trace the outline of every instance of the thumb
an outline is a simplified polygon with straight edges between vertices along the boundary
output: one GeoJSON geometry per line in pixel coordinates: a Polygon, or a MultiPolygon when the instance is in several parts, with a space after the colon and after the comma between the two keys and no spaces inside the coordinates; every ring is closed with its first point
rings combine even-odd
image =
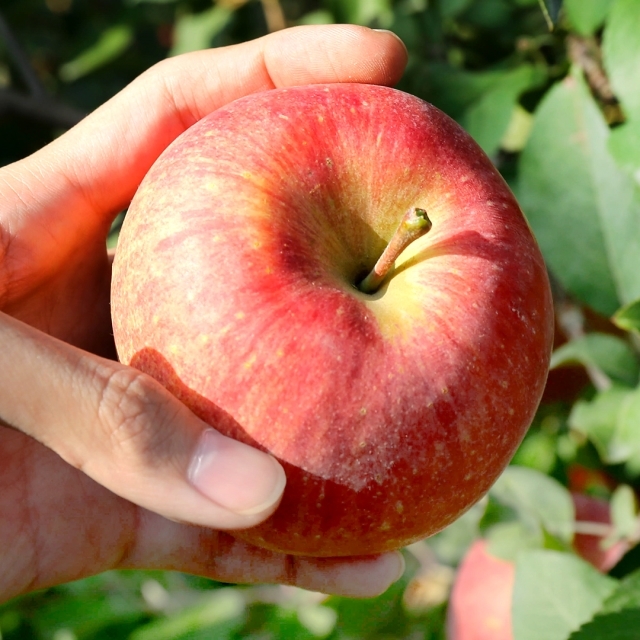
{"type": "Polygon", "coordinates": [[[285,474],[279,463],[269,455],[220,434],[199,419],[152,378],[133,369],[82,351],[4,315],[0,314],[0,412],[1,419],[46,445],[64,459],[119,496],[168,518],[219,529],[248,528],[269,516],[277,507],[285,485],[285,474]]]}

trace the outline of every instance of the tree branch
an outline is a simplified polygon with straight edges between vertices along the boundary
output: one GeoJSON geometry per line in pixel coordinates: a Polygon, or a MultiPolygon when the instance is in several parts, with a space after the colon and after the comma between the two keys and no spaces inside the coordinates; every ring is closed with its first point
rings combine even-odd
{"type": "Polygon", "coordinates": [[[3,41],[9,55],[31,95],[41,97],[45,96],[47,92],[34,70],[28,56],[11,30],[7,22],[0,12],[0,40],[3,41]]]}
{"type": "Polygon", "coordinates": [[[47,125],[64,128],[69,128],[75,125],[85,116],[83,112],[58,101],[46,95],[41,97],[26,95],[10,89],[0,89],[0,114],[6,112],[18,114],[47,125]]]}

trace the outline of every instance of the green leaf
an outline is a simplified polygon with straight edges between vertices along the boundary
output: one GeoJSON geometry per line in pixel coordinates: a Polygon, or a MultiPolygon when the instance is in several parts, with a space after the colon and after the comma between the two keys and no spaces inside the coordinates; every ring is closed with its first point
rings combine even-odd
{"type": "Polygon", "coordinates": [[[577,631],[569,636],[569,640],[638,640],[640,637],[640,609],[626,609],[620,612],[604,614],[596,616],[577,631]]]}
{"type": "Polygon", "coordinates": [[[634,119],[640,118],[640,84],[638,80],[638,71],[640,67],[640,39],[638,35],[640,31],[640,6],[637,0],[617,0],[610,13],[603,36],[603,62],[615,94],[629,118],[634,119]]]}
{"type": "Polygon", "coordinates": [[[222,5],[216,5],[209,9],[195,14],[185,13],[178,17],[174,26],[173,45],[169,53],[171,57],[187,52],[205,49],[211,46],[213,40],[228,24],[233,14],[232,9],[222,5]]]}
{"type": "Polygon", "coordinates": [[[550,534],[567,543],[571,541],[573,535],[574,509],[570,495],[567,489],[554,479],[533,469],[511,465],[503,473],[490,490],[491,497],[502,504],[513,509],[525,525],[533,531],[540,526],[544,528],[550,534]]]}
{"type": "MultiPolygon", "coordinates": [[[[620,485],[614,490],[610,504],[611,515],[615,536],[622,538],[632,538],[637,532],[638,527],[636,503],[635,495],[632,489],[627,485],[620,485]]],[[[640,429],[640,423],[638,428],[640,429]]]]}
{"type": "Polygon", "coordinates": [[[640,252],[640,194],[634,179],[619,168],[607,149],[609,130],[582,77],[576,72],[550,90],[536,112],[532,132],[521,157],[519,181],[516,190],[550,267],[563,286],[578,299],[609,317],[621,304],[640,298],[637,258],[640,252]]]}
{"type": "Polygon", "coordinates": [[[328,6],[331,11],[340,21],[368,26],[375,24],[388,28],[393,21],[393,14],[392,5],[390,0],[331,0],[328,6]]]}
{"type": "Polygon", "coordinates": [[[244,623],[245,601],[241,592],[232,588],[223,588],[215,591],[205,597],[196,605],[180,611],[166,618],[157,620],[141,627],[130,636],[130,640],[190,640],[214,638],[221,640],[229,637],[244,623]]]}
{"type": "Polygon", "coordinates": [[[116,25],[105,30],[96,43],[72,60],[67,62],[60,67],[59,76],[65,82],[72,82],[104,66],[122,54],[132,43],[134,36],[132,28],[127,25],[116,25]]]}
{"type": "Polygon", "coordinates": [[[623,578],[615,591],[605,602],[603,607],[601,613],[610,613],[627,609],[631,609],[640,608],[640,570],[636,570],[623,578]]]}
{"type": "Polygon", "coordinates": [[[564,6],[567,17],[578,33],[585,36],[593,35],[603,24],[615,0],[564,0],[564,6]]]}
{"type": "Polygon", "coordinates": [[[601,607],[606,598],[616,589],[617,581],[600,573],[589,564],[572,554],[543,550],[521,552],[516,563],[516,574],[513,598],[512,613],[514,640],[565,640],[570,633],[592,618],[601,607]]]}
{"type": "Polygon", "coordinates": [[[452,18],[458,15],[468,8],[473,0],[440,0],[439,5],[442,16],[446,18],[452,18]]]}
{"type": "Polygon", "coordinates": [[[590,401],[579,401],[575,404],[569,417],[569,425],[589,438],[597,449],[603,461],[610,464],[618,464],[640,455],[640,387],[634,390],[614,385],[612,388],[599,393],[590,401]]]}
{"type": "Polygon", "coordinates": [[[640,300],[637,300],[624,306],[615,313],[612,319],[616,326],[624,330],[631,331],[640,332],[640,300]]]}
{"type": "Polygon", "coordinates": [[[640,366],[633,350],[626,341],[618,337],[607,334],[593,332],[575,340],[569,342],[556,349],[552,356],[550,365],[552,369],[573,364],[581,364],[587,366],[596,366],[611,378],[629,386],[634,386],[638,381],[640,366]]]}
{"type": "Polygon", "coordinates": [[[510,124],[519,96],[525,91],[541,84],[544,79],[541,69],[525,64],[505,74],[495,83],[491,89],[483,93],[479,99],[468,108],[460,120],[460,124],[468,131],[488,155],[495,153],[510,124]]]}
{"type": "Polygon", "coordinates": [[[622,403],[618,414],[615,435],[610,447],[614,451],[620,452],[623,455],[625,460],[635,456],[640,455],[640,386],[625,397],[622,403]]]}
{"type": "Polygon", "coordinates": [[[510,561],[515,561],[519,553],[525,550],[538,549],[544,546],[544,536],[541,530],[534,531],[523,523],[519,521],[503,522],[495,524],[488,529],[485,536],[488,541],[488,550],[493,556],[510,561]]]}
{"type": "Polygon", "coordinates": [[[612,130],[610,136],[608,143],[608,149],[620,167],[628,172],[635,174],[636,179],[640,177],[640,120],[635,120],[619,126],[612,130]]]}

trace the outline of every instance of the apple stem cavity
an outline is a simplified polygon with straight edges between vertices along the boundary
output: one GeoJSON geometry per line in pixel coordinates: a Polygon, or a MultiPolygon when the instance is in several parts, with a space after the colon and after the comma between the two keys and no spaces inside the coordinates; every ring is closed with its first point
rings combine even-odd
{"type": "Polygon", "coordinates": [[[396,260],[409,244],[428,233],[432,227],[432,222],[429,218],[425,209],[419,208],[410,208],[404,215],[392,237],[382,254],[369,274],[356,287],[363,293],[371,294],[376,292],[392,268],[396,260]]]}

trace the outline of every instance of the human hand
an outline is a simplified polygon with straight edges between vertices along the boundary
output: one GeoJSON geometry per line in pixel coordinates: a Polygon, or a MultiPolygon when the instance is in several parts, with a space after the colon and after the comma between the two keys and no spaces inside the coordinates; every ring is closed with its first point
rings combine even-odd
{"type": "Polygon", "coordinates": [[[270,456],[215,433],[150,378],[107,358],[114,357],[109,310],[110,260],[104,244],[112,219],[125,207],[151,164],[172,140],[207,113],[243,95],[275,87],[342,81],[394,84],[406,64],[406,50],[392,34],[351,26],[293,28],[237,46],[194,53],[160,62],[65,135],[32,156],[0,170],[0,410],[0,595],[0,599],[114,568],[161,568],[191,572],[230,582],[279,582],[332,593],[366,597],[383,591],[403,569],[400,554],[344,559],[293,558],[252,547],[217,530],[252,526],[267,517],[277,507],[284,485],[284,471],[270,456]]]}

